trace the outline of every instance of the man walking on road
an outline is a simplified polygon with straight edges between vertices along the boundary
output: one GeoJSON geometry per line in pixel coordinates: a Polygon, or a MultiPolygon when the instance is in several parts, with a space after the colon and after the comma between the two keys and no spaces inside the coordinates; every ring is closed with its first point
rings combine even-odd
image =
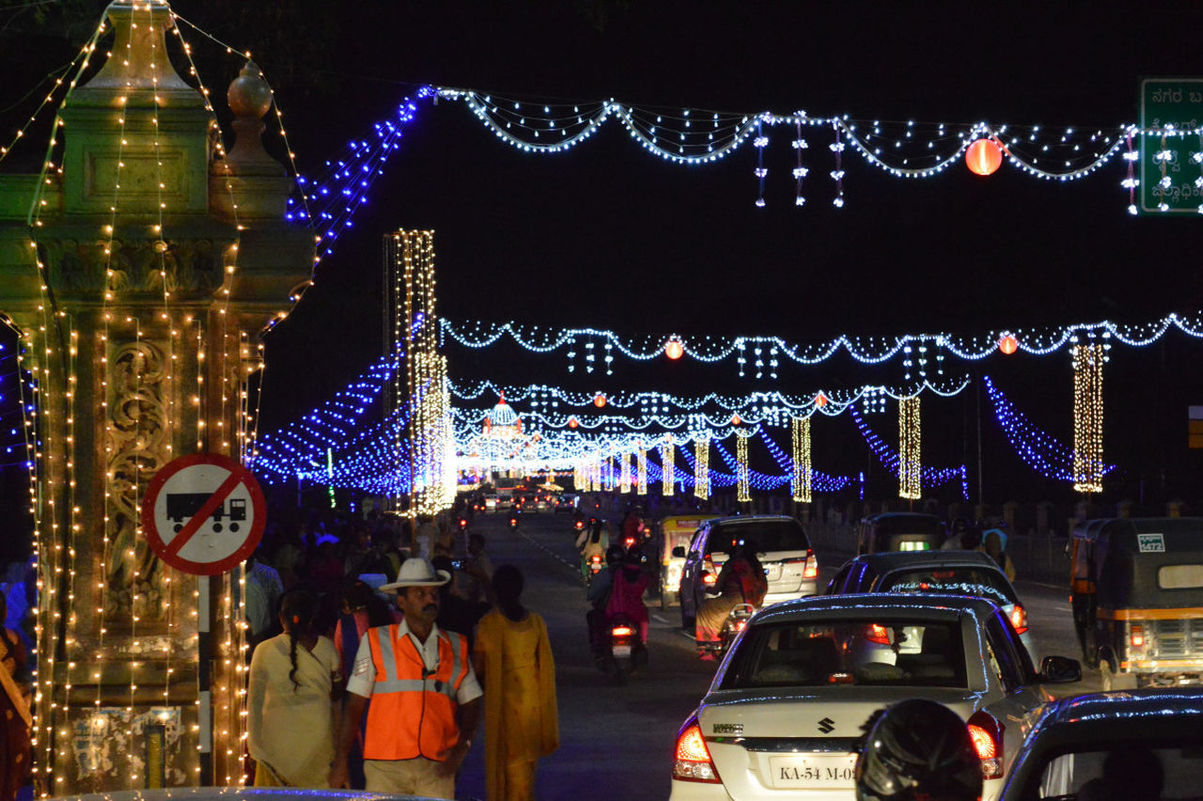
{"type": "Polygon", "coordinates": [[[410,558],[402,565],[396,582],[379,587],[383,591],[397,591],[397,605],[405,618],[398,624],[370,628],[361,638],[354,666],[347,685],[348,699],[330,780],[331,788],[348,788],[347,756],[371,698],[364,741],[364,770],[367,790],[453,800],[456,773],[467,753],[481,714],[481,692],[465,639],[457,633],[441,631],[435,624],[439,608],[439,588],[451,580],[449,572],[436,570],[425,558],[410,558]]]}

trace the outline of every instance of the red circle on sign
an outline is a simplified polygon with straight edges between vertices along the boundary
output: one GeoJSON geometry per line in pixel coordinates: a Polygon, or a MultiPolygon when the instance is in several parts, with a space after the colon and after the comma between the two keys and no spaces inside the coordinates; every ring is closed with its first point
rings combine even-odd
{"type": "MultiPolygon", "coordinates": [[[[253,553],[261,538],[266,522],[266,500],[252,472],[235,460],[219,454],[199,453],[178,458],[160,469],[150,481],[141,506],[141,518],[148,545],[166,564],[189,574],[214,576],[225,573],[244,561],[253,553]],[[202,524],[217,512],[224,518],[226,499],[240,486],[244,486],[250,497],[251,522],[246,531],[235,531],[232,523],[230,536],[238,536],[242,541],[211,562],[187,558],[179,554],[202,524]],[[167,482],[187,470],[199,466],[214,466],[228,471],[220,485],[206,491],[190,494],[189,500],[195,508],[188,511],[186,524],[177,523],[170,539],[165,538],[156,515],[158,500],[167,482]]],[[[233,500],[229,518],[234,519],[233,500]]]]}

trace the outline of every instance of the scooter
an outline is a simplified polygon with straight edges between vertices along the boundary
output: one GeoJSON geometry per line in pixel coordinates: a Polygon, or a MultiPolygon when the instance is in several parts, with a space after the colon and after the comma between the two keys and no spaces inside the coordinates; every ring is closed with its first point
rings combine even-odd
{"type": "Polygon", "coordinates": [[[602,668],[612,675],[619,686],[625,685],[636,668],[645,664],[647,660],[646,650],[640,638],[638,627],[623,615],[616,615],[609,620],[609,645],[602,668]]]}
{"type": "Polygon", "coordinates": [[[603,567],[603,555],[595,553],[591,555],[587,565],[588,572],[586,578],[588,583],[591,584],[592,580],[596,577],[603,567]]]}
{"type": "Polygon", "coordinates": [[[746,627],[749,619],[756,613],[757,608],[751,604],[745,602],[737,604],[730,610],[720,630],[719,639],[715,641],[703,641],[698,643],[699,656],[703,654],[712,654],[716,660],[720,660],[746,627]]]}
{"type": "Polygon", "coordinates": [[[518,527],[519,523],[519,515],[516,513],[511,513],[508,522],[509,527],[511,531],[516,531],[518,527]]]}

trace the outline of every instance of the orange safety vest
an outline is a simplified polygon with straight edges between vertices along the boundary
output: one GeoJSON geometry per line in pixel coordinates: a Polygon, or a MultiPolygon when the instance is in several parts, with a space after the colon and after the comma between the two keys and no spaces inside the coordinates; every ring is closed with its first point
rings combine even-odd
{"type": "Polygon", "coordinates": [[[367,721],[363,757],[372,760],[404,760],[420,757],[443,762],[460,737],[455,717],[457,693],[469,670],[466,642],[460,634],[438,631],[438,664],[434,673],[427,673],[422,657],[411,636],[399,636],[399,624],[369,628],[367,635],[376,674],[367,721]]]}

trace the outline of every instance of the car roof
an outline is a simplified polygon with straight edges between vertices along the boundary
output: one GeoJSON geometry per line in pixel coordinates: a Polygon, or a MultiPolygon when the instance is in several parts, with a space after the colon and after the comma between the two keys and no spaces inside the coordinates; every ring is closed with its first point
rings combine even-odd
{"type": "Polygon", "coordinates": [[[706,521],[712,526],[720,525],[723,526],[743,524],[754,522],[777,521],[787,521],[799,523],[795,518],[784,515],[737,515],[735,516],[720,517],[706,521]]]}
{"type": "Polygon", "coordinates": [[[843,567],[856,563],[868,564],[880,573],[905,568],[913,568],[917,569],[927,566],[983,566],[998,569],[997,563],[985,553],[978,551],[958,550],[938,551],[887,551],[861,555],[848,560],[843,567]]]}
{"type": "Polygon", "coordinates": [[[972,596],[937,594],[864,593],[844,595],[815,596],[777,603],[763,609],[752,620],[756,623],[783,622],[793,619],[804,619],[814,617],[841,617],[851,613],[858,615],[869,614],[880,617],[913,618],[916,614],[939,619],[954,619],[968,612],[984,616],[997,612],[997,606],[989,600],[972,596]]]}
{"type": "Polygon", "coordinates": [[[1121,692],[1097,693],[1059,699],[1048,705],[1031,736],[1039,738],[1042,746],[1055,749],[1067,745],[1079,748],[1095,743],[1104,748],[1111,742],[1148,738],[1153,739],[1188,735],[1196,739],[1203,738],[1203,687],[1186,688],[1153,688],[1121,692]]]}

